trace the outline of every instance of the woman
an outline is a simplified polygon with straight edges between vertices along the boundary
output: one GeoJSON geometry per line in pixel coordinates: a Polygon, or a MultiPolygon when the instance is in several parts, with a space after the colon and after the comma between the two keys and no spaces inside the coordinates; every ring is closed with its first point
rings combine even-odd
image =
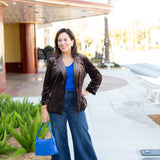
{"type": "Polygon", "coordinates": [[[86,56],[77,53],[77,46],[75,37],[71,30],[63,28],[57,32],[55,40],[55,49],[54,56],[49,59],[49,63],[47,67],[43,86],[41,106],[42,113],[41,117],[43,122],[46,123],[49,119],[49,115],[50,117],[52,131],[55,137],[57,146],[58,148],[59,154],[52,156],[52,160],[71,160],[70,155],[68,144],[66,122],[68,121],[72,136],[74,150],[74,154],[75,160],[97,160],[95,152],[93,148],[90,136],[88,132],[88,127],[84,110],[85,110],[87,103],[85,96],[90,93],[95,94],[101,82],[102,78],[101,74],[86,56]],[[82,91],[82,85],[87,72],[91,79],[91,81],[86,89],[82,91]]]}

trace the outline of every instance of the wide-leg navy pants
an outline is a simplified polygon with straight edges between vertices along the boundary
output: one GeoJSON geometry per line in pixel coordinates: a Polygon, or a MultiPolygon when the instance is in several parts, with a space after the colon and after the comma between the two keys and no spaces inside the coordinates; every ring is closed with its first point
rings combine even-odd
{"type": "Polygon", "coordinates": [[[79,113],[76,112],[75,101],[75,92],[70,91],[72,92],[65,92],[64,99],[63,109],[62,114],[50,113],[49,112],[50,118],[52,131],[55,137],[56,142],[59,153],[60,154],[54,155],[52,156],[52,160],[71,160],[69,148],[68,144],[67,131],[67,126],[66,124],[67,120],[71,131],[71,132],[73,143],[75,160],[97,160],[97,159],[91,140],[90,136],[88,132],[88,126],[84,110],[79,113]]]}

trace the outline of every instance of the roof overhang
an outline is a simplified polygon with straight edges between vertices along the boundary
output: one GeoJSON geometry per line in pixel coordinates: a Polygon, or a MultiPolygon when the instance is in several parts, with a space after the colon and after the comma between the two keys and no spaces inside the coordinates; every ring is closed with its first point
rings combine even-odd
{"type": "Polygon", "coordinates": [[[92,2],[80,0],[9,0],[2,1],[9,7],[4,7],[3,10],[3,19],[4,23],[35,23],[42,24],[54,22],[59,21],[68,20],[72,19],[88,17],[102,15],[106,15],[110,13],[113,7],[110,3],[111,0],[107,0],[110,2],[108,4],[92,2]]]}

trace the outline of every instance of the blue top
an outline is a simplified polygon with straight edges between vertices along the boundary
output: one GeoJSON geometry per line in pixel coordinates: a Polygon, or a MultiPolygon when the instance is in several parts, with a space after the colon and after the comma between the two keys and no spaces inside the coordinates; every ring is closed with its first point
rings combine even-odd
{"type": "Polygon", "coordinates": [[[73,64],[75,63],[70,64],[72,65],[66,66],[66,82],[65,91],[75,91],[74,80],[74,65],[73,64]]]}

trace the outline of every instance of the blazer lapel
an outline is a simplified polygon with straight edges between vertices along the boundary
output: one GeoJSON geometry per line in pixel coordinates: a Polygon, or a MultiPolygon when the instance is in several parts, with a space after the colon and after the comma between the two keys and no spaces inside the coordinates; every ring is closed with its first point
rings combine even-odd
{"type": "Polygon", "coordinates": [[[76,84],[78,80],[77,81],[79,70],[79,66],[80,60],[78,56],[75,56],[74,61],[74,78],[75,86],[76,84]]]}
{"type": "MultiPolygon", "coordinates": [[[[80,60],[78,56],[75,56],[74,61],[74,74],[75,84],[77,81],[77,79],[79,71],[79,66],[80,60]]],[[[62,56],[59,56],[58,60],[57,58],[57,63],[62,73],[64,79],[66,79],[66,69],[62,59],[62,56]]]]}
{"type": "Polygon", "coordinates": [[[62,59],[62,55],[61,57],[60,55],[57,61],[57,65],[58,63],[59,68],[61,71],[64,79],[66,79],[66,69],[62,59]]]}

